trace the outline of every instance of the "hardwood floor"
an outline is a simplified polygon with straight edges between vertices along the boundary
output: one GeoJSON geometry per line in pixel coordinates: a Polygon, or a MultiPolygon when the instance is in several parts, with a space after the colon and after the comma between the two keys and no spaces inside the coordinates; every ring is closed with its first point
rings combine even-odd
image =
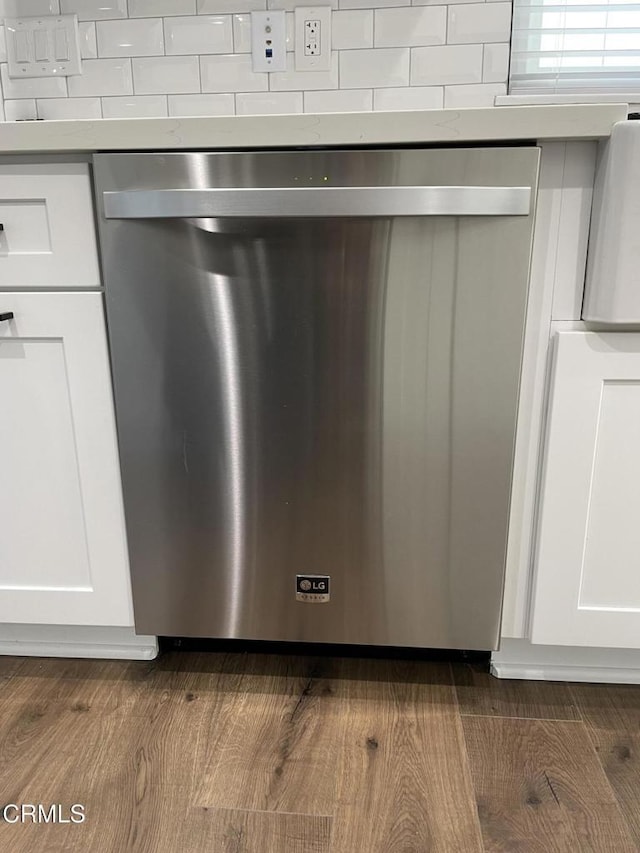
{"type": "Polygon", "coordinates": [[[640,848],[640,687],[497,681],[476,665],[407,661],[174,652],[145,663],[0,658],[0,804],[59,804],[66,818],[73,803],[85,805],[86,821],[76,824],[13,822],[15,808],[0,825],[0,850],[12,853],[348,853],[550,853],[626,853],[640,848]]]}
{"type": "Polygon", "coordinates": [[[636,686],[595,685],[571,685],[571,691],[580,709],[592,743],[622,810],[636,844],[640,850],[640,695],[636,686]]]}

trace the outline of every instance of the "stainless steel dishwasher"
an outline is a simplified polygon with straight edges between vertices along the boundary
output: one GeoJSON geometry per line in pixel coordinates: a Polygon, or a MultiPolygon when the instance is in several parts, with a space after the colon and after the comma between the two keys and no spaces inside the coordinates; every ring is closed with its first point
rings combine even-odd
{"type": "Polygon", "coordinates": [[[525,146],[504,148],[197,153],[99,154],[94,159],[106,300],[137,631],[149,634],[428,647],[490,649],[498,642],[520,370],[539,149],[525,146]]]}

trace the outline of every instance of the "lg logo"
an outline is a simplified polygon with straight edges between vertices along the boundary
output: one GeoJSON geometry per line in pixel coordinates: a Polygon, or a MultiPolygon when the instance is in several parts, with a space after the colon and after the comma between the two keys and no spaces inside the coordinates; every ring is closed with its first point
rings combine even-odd
{"type": "Polygon", "coordinates": [[[310,602],[326,602],[329,600],[330,576],[316,576],[312,575],[306,576],[297,575],[297,580],[296,591],[299,600],[310,602]]]}

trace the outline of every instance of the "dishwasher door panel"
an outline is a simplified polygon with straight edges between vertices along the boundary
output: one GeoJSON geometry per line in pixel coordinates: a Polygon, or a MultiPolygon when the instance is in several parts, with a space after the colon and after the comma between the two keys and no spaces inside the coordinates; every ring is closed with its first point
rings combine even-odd
{"type": "MultiPolygon", "coordinates": [[[[282,217],[100,219],[104,274],[137,631],[151,634],[456,648],[492,648],[498,639],[532,216],[282,217]],[[328,602],[297,600],[296,577],[330,576],[328,602]]],[[[161,155],[166,171],[144,172],[152,155],[97,155],[96,170],[98,191],[169,186],[292,184],[299,172],[370,185],[374,168],[362,154],[381,157],[375,179],[411,183],[452,180],[451,152],[336,152],[315,163],[311,154],[233,155],[161,155]],[[431,175],[410,167],[420,154],[431,175]],[[272,157],[268,171],[253,163],[258,157],[272,157]]],[[[464,181],[480,163],[482,182],[535,187],[537,150],[517,148],[511,173],[481,150],[466,152],[464,181]]]]}

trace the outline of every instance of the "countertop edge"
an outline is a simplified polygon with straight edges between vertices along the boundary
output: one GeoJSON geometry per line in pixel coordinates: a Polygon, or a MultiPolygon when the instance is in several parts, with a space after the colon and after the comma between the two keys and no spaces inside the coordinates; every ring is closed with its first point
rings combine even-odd
{"type": "Polygon", "coordinates": [[[627,118],[627,104],[585,104],[579,105],[526,106],[431,110],[424,111],[205,117],[78,120],[0,123],[0,153],[11,154],[129,150],[227,149],[356,145],[419,144],[523,140],[599,139],[608,137],[615,123],[627,118]]]}

